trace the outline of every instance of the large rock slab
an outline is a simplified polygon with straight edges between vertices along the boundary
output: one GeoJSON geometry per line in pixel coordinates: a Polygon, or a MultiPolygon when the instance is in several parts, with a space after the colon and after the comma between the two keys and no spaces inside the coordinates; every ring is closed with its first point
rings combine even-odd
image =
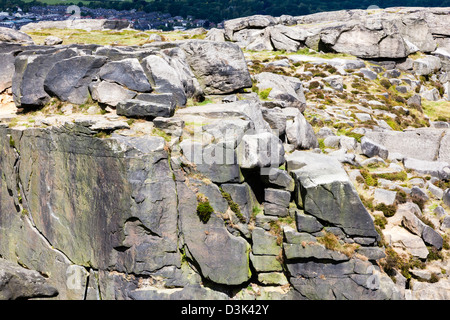
{"type": "Polygon", "coordinates": [[[80,105],[85,103],[89,97],[89,86],[96,76],[99,70],[106,62],[106,57],[89,56],[85,56],[75,57],[59,61],[51,68],[44,81],[44,88],[49,95],[58,97],[61,101],[65,101],[80,105]]]}
{"type": "Polygon", "coordinates": [[[184,240],[187,255],[197,263],[200,269],[201,274],[206,278],[218,284],[233,285],[238,285],[243,283],[249,279],[251,275],[249,263],[249,257],[250,245],[242,238],[231,235],[224,226],[224,221],[213,213],[210,219],[207,223],[203,223],[197,215],[197,199],[195,193],[191,190],[186,185],[178,183],[177,193],[182,200],[178,207],[180,215],[180,225],[184,240]]]}
{"type": "Polygon", "coordinates": [[[129,117],[136,118],[148,118],[152,119],[158,117],[172,117],[175,110],[170,100],[165,103],[146,101],[135,99],[130,99],[123,101],[119,102],[116,106],[117,114],[129,117]]]}
{"type": "Polygon", "coordinates": [[[274,17],[266,15],[254,15],[254,16],[239,18],[234,19],[225,21],[224,26],[225,34],[228,40],[234,40],[233,36],[235,32],[245,29],[259,29],[267,27],[273,25],[275,25],[277,21],[274,17]]]}
{"type": "Polygon", "coordinates": [[[24,108],[31,108],[42,107],[50,100],[50,96],[44,89],[44,83],[48,74],[55,64],[63,60],[77,56],[79,52],[70,48],[65,48],[61,49],[51,49],[34,52],[23,52],[15,59],[15,72],[12,81],[12,90],[15,104],[24,108]]]}
{"type": "Polygon", "coordinates": [[[186,120],[191,119],[199,121],[203,125],[215,123],[218,124],[226,120],[240,121],[236,119],[243,119],[251,122],[251,129],[249,133],[254,133],[266,131],[270,132],[271,129],[268,123],[264,120],[261,108],[261,103],[257,100],[242,100],[236,102],[220,104],[209,104],[201,106],[197,106],[189,107],[177,110],[176,115],[186,120]]]}
{"type": "Polygon", "coordinates": [[[179,74],[177,72],[163,57],[156,55],[149,55],[141,61],[144,70],[156,94],[157,93],[169,93],[173,94],[178,106],[182,106],[186,105],[187,99],[183,84],[179,74]]]}
{"type": "Polygon", "coordinates": [[[187,61],[203,89],[206,94],[225,94],[235,92],[245,88],[252,88],[252,83],[245,59],[243,53],[239,47],[235,44],[227,42],[223,42],[201,41],[197,40],[195,41],[187,41],[179,46],[185,51],[187,61]]]}
{"type": "Polygon", "coordinates": [[[369,132],[365,135],[365,137],[380,145],[384,146],[390,153],[399,153],[406,157],[414,158],[420,160],[433,161],[437,160],[436,157],[439,153],[441,140],[447,132],[437,129],[430,129],[426,128],[422,129],[401,132],[397,131],[369,132]]]}
{"type": "Polygon", "coordinates": [[[286,156],[288,170],[296,181],[298,192],[296,196],[298,204],[303,207],[305,212],[312,215],[321,220],[340,227],[349,235],[353,236],[372,237],[378,238],[378,234],[375,230],[373,222],[370,215],[364,207],[354,187],[345,171],[339,162],[335,158],[325,155],[301,151],[296,151],[290,155],[286,156]]]}

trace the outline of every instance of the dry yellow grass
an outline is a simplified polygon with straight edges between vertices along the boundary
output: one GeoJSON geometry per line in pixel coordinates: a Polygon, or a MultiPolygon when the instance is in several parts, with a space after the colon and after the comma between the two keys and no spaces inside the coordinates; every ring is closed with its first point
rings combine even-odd
{"type": "Polygon", "coordinates": [[[97,30],[89,31],[78,29],[45,29],[25,32],[38,44],[43,44],[45,39],[49,36],[55,36],[61,38],[63,41],[63,45],[76,44],[92,44],[105,45],[128,46],[139,46],[152,42],[148,40],[150,35],[155,33],[161,36],[166,41],[173,41],[192,38],[191,36],[182,32],[144,32],[136,30],[97,30]]]}

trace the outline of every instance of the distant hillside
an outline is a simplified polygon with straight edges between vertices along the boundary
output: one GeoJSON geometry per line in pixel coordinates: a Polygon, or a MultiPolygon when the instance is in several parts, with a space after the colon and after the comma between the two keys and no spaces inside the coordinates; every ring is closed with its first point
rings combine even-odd
{"type": "Polygon", "coordinates": [[[52,0],[32,1],[0,0],[0,10],[13,7],[18,6],[25,10],[32,5],[38,5],[43,3],[52,4],[62,4],[66,5],[71,4],[84,5],[93,8],[99,7],[106,8],[111,8],[119,10],[129,10],[134,9],[149,12],[156,11],[167,12],[174,16],[185,16],[190,15],[199,19],[207,19],[214,22],[220,22],[224,20],[229,19],[257,14],[265,14],[274,16],[289,15],[297,16],[324,11],[331,11],[347,9],[366,9],[370,6],[376,5],[382,8],[401,6],[413,7],[417,6],[426,7],[450,7],[450,0],[347,0],[340,1],[334,0],[305,0],[301,1],[295,0],[187,0],[142,0],[120,1],[64,1],[52,0]]]}

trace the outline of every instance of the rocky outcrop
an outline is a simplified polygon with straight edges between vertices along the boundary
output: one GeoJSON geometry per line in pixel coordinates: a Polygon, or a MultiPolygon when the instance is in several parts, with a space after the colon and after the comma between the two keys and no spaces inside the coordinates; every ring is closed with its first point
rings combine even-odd
{"type": "Polygon", "coordinates": [[[227,21],[224,25],[225,35],[229,40],[234,41],[250,50],[282,50],[294,52],[301,48],[307,47],[316,50],[345,53],[367,59],[400,59],[405,58],[410,54],[418,51],[431,53],[437,48],[437,43],[448,36],[442,27],[448,24],[448,8],[394,8],[370,11],[356,10],[349,10],[330,13],[321,13],[298,17],[284,16],[277,18],[266,16],[254,16],[227,21]],[[262,43],[267,43],[267,45],[257,45],[262,43]]]}
{"type": "Polygon", "coordinates": [[[23,32],[26,32],[36,30],[53,28],[58,29],[78,29],[91,31],[94,30],[119,30],[127,28],[131,25],[127,20],[118,20],[96,19],[70,19],[63,21],[41,21],[34,23],[30,23],[23,26],[19,29],[23,32]]]}
{"type": "MultiPolygon", "coordinates": [[[[18,44],[0,45],[0,53],[7,63],[0,65],[1,102],[18,106],[20,113],[0,113],[0,257],[39,273],[35,294],[15,287],[5,298],[29,298],[45,296],[60,299],[396,299],[426,296],[446,297],[445,255],[448,251],[448,180],[447,122],[430,122],[434,128],[412,129],[401,132],[399,128],[429,124],[418,105],[414,111],[401,98],[446,80],[442,70],[442,54],[423,56],[417,63],[404,61],[404,69],[394,69],[396,56],[419,50],[430,53],[437,33],[446,34],[433,19],[434,11],[384,12],[342,11],[333,14],[333,23],[326,13],[301,17],[254,17],[225,22],[225,30],[211,32],[211,38],[225,36],[238,42],[191,40],[152,43],[138,47],[115,47],[92,45],[23,46],[18,44]],[[294,51],[306,46],[329,51],[360,50],[359,58],[299,53],[263,62],[257,60],[258,53],[241,51],[243,42],[247,48],[294,51]],[[416,278],[438,284],[433,289],[415,284],[416,278]],[[353,41],[358,34],[369,39],[357,47],[353,41]],[[379,61],[364,62],[369,56],[379,61]]],[[[439,99],[445,89],[438,87],[439,99]]]]}

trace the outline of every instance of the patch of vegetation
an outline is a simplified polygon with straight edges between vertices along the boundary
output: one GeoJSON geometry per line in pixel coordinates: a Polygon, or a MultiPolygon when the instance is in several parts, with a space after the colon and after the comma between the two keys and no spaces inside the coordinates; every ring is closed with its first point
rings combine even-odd
{"type": "Polygon", "coordinates": [[[440,251],[434,247],[427,247],[429,253],[427,257],[428,262],[429,261],[440,260],[444,260],[444,257],[441,251],[440,251]]]}
{"type": "Polygon", "coordinates": [[[450,119],[450,101],[434,101],[422,100],[422,108],[425,114],[429,117],[431,121],[436,121],[440,119],[438,118],[445,119],[450,119]]]}
{"type": "Polygon", "coordinates": [[[337,236],[332,233],[328,232],[327,231],[323,237],[318,237],[317,239],[319,243],[323,244],[326,248],[330,250],[337,251],[344,254],[349,257],[351,257],[354,255],[355,251],[358,247],[358,245],[356,244],[341,243],[337,236]]]}
{"type": "Polygon", "coordinates": [[[311,83],[310,81],[309,88],[310,90],[320,88],[321,85],[320,84],[318,81],[312,81],[311,83]]]}
{"type": "Polygon", "coordinates": [[[377,226],[381,228],[379,229],[385,229],[386,223],[387,225],[387,219],[384,217],[386,216],[376,215],[374,219],[374,223],[376,227],[377,226]]]}
{"type": "Polygon", "coordinates": [[[418,205],[418,207],[422,210],[424,210],[425,205],[426,201],[426,200],[423,199],[423,198],[416,195],[413,195],[410,197],[412,202],[418,205]]]}
{"type": "Polygon", "coordinates": [[[152,135],[162,137],[166,142],[170,142],[171,140],[171,136],[167,134],[167,133],[162,130],[158,128],[153,128],[152,131],[152,135]]]}
{"type": "Polygon", "coordinates": [[[424,263],[416,258],[412,257],[402,257],[391,247],[389,246],[385,248],[386,258],[382,259],[380,263],[384,271],[391,277],[395,275],[395,271],[399,271],[406,279],[410,279],[411,275],[409,271],[411,269],[419,268],[423,269],[426,265],[424,263]]]}
{"type": "Polygon", "coordinates": [[[9,138],[9,144],[11,148],[15,148],[15,142],[13,138],[12,137],[11,135],[9,138]]]}
{"type": "Polygon", "coordinates": [[[380,81],[380,85],[384,87],[385,89],[389,89],[392,85],[389,80],[385,79],[381,79],[380,81]]]}
{"type": "Polygon", "coordinates": [[[384,216],[387,217],[391,217],[395,215],[397,208],[397,207],[395,204],[391,205],[387,205],[384,203],[379,203],[379,204],[375,206],[375,210],[383,212],[384,216]]]}
{"type": "Polygon", "coordinates": [[[373,177],[378,179],[379,178],[394,181],[398,180],[401,181],[406,181],[407,179],[407,173],[404,171],[400,171],[402,172],[394,172],[388,173],[390,172],[384,173],[373,173],[371,174],[373,177]]]}
{"type": "Polygon", "coordinates": [[[220,188],[220,193],[221,191],[222,196],[227,202],[230,208],[236,215],[241,222],[244,223],[246,222],[246,218],[244,216],[241,212],[240,208],[238,204],[232,200],[231,195],[223,190],[224,189],[220,188]]]}
{"type": "Polygon", "coordinates": [[[265,89],[259,92],[259,97],[263,100],[267,100],[269,95],[272,90],[272,88],[268,88],[266,89],[265,89]]]}
{"type": "Polygon", "coordinates": [[[102,139],[106,139],[111,137],[111,134],[105,131],[100,131],[94,135],[94,137],[102,139]]]}
{"type": "Polygon", "coordinates": [[[211,206],[209,202],[208,198],[205,197],[201,195],[198,196],[197,214],[200,220],[205,224],[208,222],[210,218],[212,213],[214,213],[214,209],[211,206]]]}
{"type": "Polygon", "coordinates": [[[364,179],[367,186],[376,186],[378,185],[378,181],[377,177],[373,175],[366,169],[361,169],[360,172],[364,179]]]}

